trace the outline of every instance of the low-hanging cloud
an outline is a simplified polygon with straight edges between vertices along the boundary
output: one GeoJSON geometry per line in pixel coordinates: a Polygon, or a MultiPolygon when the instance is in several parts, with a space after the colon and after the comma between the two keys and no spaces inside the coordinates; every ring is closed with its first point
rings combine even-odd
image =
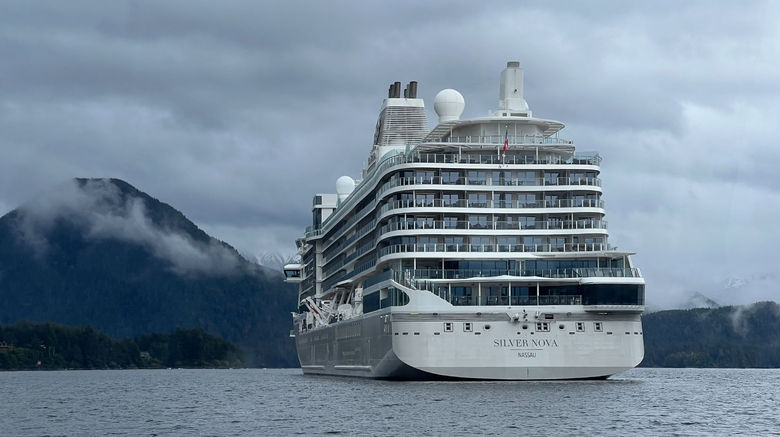
{"type": "Polygon", "coordinates": [[[146,204],[142,198],[122,195],[119,188],[108,179],[80,181],[75,180],[62,185],[55,190],[39,197],[19,209],[18,236],[40,257],[45,257],[50,247],[45,235],[60,220],[66,221],[81,229],[85,238],[89,240],[118,240],[142,246],[157,258],[168,263],[171,270],[179,274],[230,274],[236,272],[240,265],[240,259],[236,254],[214,239],[207,242],[195,241],[188,235],[175,229],[164,229],[153,223],[148,214],[146,204]]]}

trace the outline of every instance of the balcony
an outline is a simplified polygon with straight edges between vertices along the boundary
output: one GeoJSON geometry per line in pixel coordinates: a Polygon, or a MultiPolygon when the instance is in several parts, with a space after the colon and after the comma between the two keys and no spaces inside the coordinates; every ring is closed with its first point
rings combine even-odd
{"type": "Polygon", "coordinates": [[[541,270],[527,269],[480,270],[460,269],[428,269],[406,270],[410,273],[404,275],[404,279],[397,276],[396,281],[407,280],[434,280],[486,278],[506,276],[528,277],[559,278],[567,279],[593,277],[616,277],[637,278],[641,277],[639,269],[635,268],[572,268],[568,269],[545,269],[541,270]]]}
{"type": "Polygon", "coordinates": [[[588,252],[594,252],[614,250],[615,249],[607,244],[599,243],[586,244],[568,243],[562,245],[540,244],[457,244],[435,243],[433,244],[397,244],[384,247],[377,251],[377,256],[381,258],[388,255],[400,253],[515,253],[542,252],[561,252],[565,253],[588,252]]]}
{"type": "MultiPolygon", "coordinates": [[[[356,201],[373,190],[378,177],[391,168],[409,163],[428,163],[511,164],[515,165],[526,164],[584,165],[600,166],[601,158],[597,153],[577,153],[565,155],[548,153],[536,154],[532,156],[514,154],[499,156],[491,154],[483,155],[455,154],[457,153],[442,154],[418,153],[414,152],[410,154],[400,154],[389,156],[377,165],[356,188],[350,196],[323,223],[320,229],[307,232],[306,238],[315,238],[321,235],[323,229],[329,229],[333,223],[337,223],[356,201]]],[[[353,216],[342,229],[346,229],[368,210],[374,206],[373,202],[353,216]]],[[[562,141],[555,139],[547,139],[549,140],[562,141]]]]}
{"type": "Polygon", "coordinates": [[[400,186],[417,185],[463,185],[486,186],[590,186],[601,187],[601,182],[600,178],[590,177],[568,177],[546,178],[535,178],[531,179],[521,178],[476,178],[460,177],[454,180],[444,178],[441,176],[426,177],[394,178],[382,185],[377,194],[381,194],[392,188],[400,186]]]}
{"type": "Polygon", "coordinates": [[[379,228],[379,235],[394,231],[405,230],[437,230],[458,229],[467,230],[471,229],[478,230],[565,230],[592,229],[607,229],[607,220],[581,220],[537,221],[531,222],[488,220],[484,222],[477,222],[465,220],[433,220],[429,221],[425,220],[418,221],[413,219],[408,221],[393,220],[379,228]]]}
{"type": "Polygon", "coordinates": [[[495,201],[491,199],[483,200],[475,200],[461,199],[455,200],[436,198],[431,199],[403,200],[392,200],[384,204],[380,209],[380,215],[393,209],[406,208],[487,208],[510,209],[545,208],[604,208],[604,201],[600,199],[568,199],[546,200],[521,200],[517,199],[509,201],[495,201]]]}
{"type": "MultiPolygon", "coordinates": [[[[494,149],[487,149],[485,154],[467,153],[432,153],[414,152],[407,162],[420,163],[434,163],[477,164],[528,165],[532,164],[551,165],[586,165],[599,166],[602,158],[596,153],[581,153],[569,154],[542,152],[534,155],[516,154],[510,142],[509,151],[513,153],[505,154],[494,153],[494,149]]],[[[503,135],[501,141],[493,144],[503,144],[503,135]]],[[[566,141],[552,139],[556,141],[566,141]]]]}

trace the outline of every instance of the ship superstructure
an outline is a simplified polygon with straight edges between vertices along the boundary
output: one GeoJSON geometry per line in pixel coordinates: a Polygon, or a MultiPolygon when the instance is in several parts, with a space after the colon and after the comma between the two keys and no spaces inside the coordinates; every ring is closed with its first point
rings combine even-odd
{"type": "Polygon", "coordinates": [[[640,314],[644,308],[644,279],[631,262],[632,253],[618,250],[609,244],[600,176],[600,155],[576,152],[573,142],[558,137],[564,123],[534,117],[523,95],[523,71],[516,62],[509,62],[501,74],[499,108],[486,117],[460,120],[466,102],[458,91],[446,89],[436,95],[434,108],[440,120],[434,129],[428,130],[423,100],[417,97],[417,82],[410,82],[401,94],[399,82],[392,83],[381,109],[368,162],[359,183],[346,176],[338,179],[335,194],[318,194],[314,197],[312,226],[296,241],[301,263],[284,266],[288,282],[299,282],[299,309],[293,316],[293,332],[303,372],[385,378],[549,379],[602,378],[637,366],[644,354],[640,314]]]}

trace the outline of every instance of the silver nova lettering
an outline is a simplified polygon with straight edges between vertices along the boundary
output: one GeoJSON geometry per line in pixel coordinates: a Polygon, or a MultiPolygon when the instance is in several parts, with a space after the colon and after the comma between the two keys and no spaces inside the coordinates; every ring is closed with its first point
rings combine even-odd
{"type": "Polygon", "coordinates": [[[494,347],[526,348],[531,347],[537,348],[548,347],[558,347],[557,341],[553,339],[493,339],[494,347]]]}

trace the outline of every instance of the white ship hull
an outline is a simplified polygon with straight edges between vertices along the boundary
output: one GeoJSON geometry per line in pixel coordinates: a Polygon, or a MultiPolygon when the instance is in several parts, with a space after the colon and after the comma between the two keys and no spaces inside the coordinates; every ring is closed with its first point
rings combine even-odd
{"type": "Polygon", "coordinates": [[[394,379],[445,379],[540,380],[605,378],[638,366],[644,355],[643,337],[640,315],[635,313],[599,314],[569,307],[506,307],[502,312],[493,307],[455,308],[448,311],[418,313],[407,309],[401,311],[391,308],[366,316],[337,323],[297,335],[296,342],[299,357],[304,373],[394,379]],[[524,310],[529,314],[552,314],[554,318],[546,320],[550,331],[536,331],[536,321],[512,320],[513,315],[524,310]],[[601,331],[594,331],[599,322],[601,331]],[[463,330],[470,323],[471,331],[463,330]]]}

